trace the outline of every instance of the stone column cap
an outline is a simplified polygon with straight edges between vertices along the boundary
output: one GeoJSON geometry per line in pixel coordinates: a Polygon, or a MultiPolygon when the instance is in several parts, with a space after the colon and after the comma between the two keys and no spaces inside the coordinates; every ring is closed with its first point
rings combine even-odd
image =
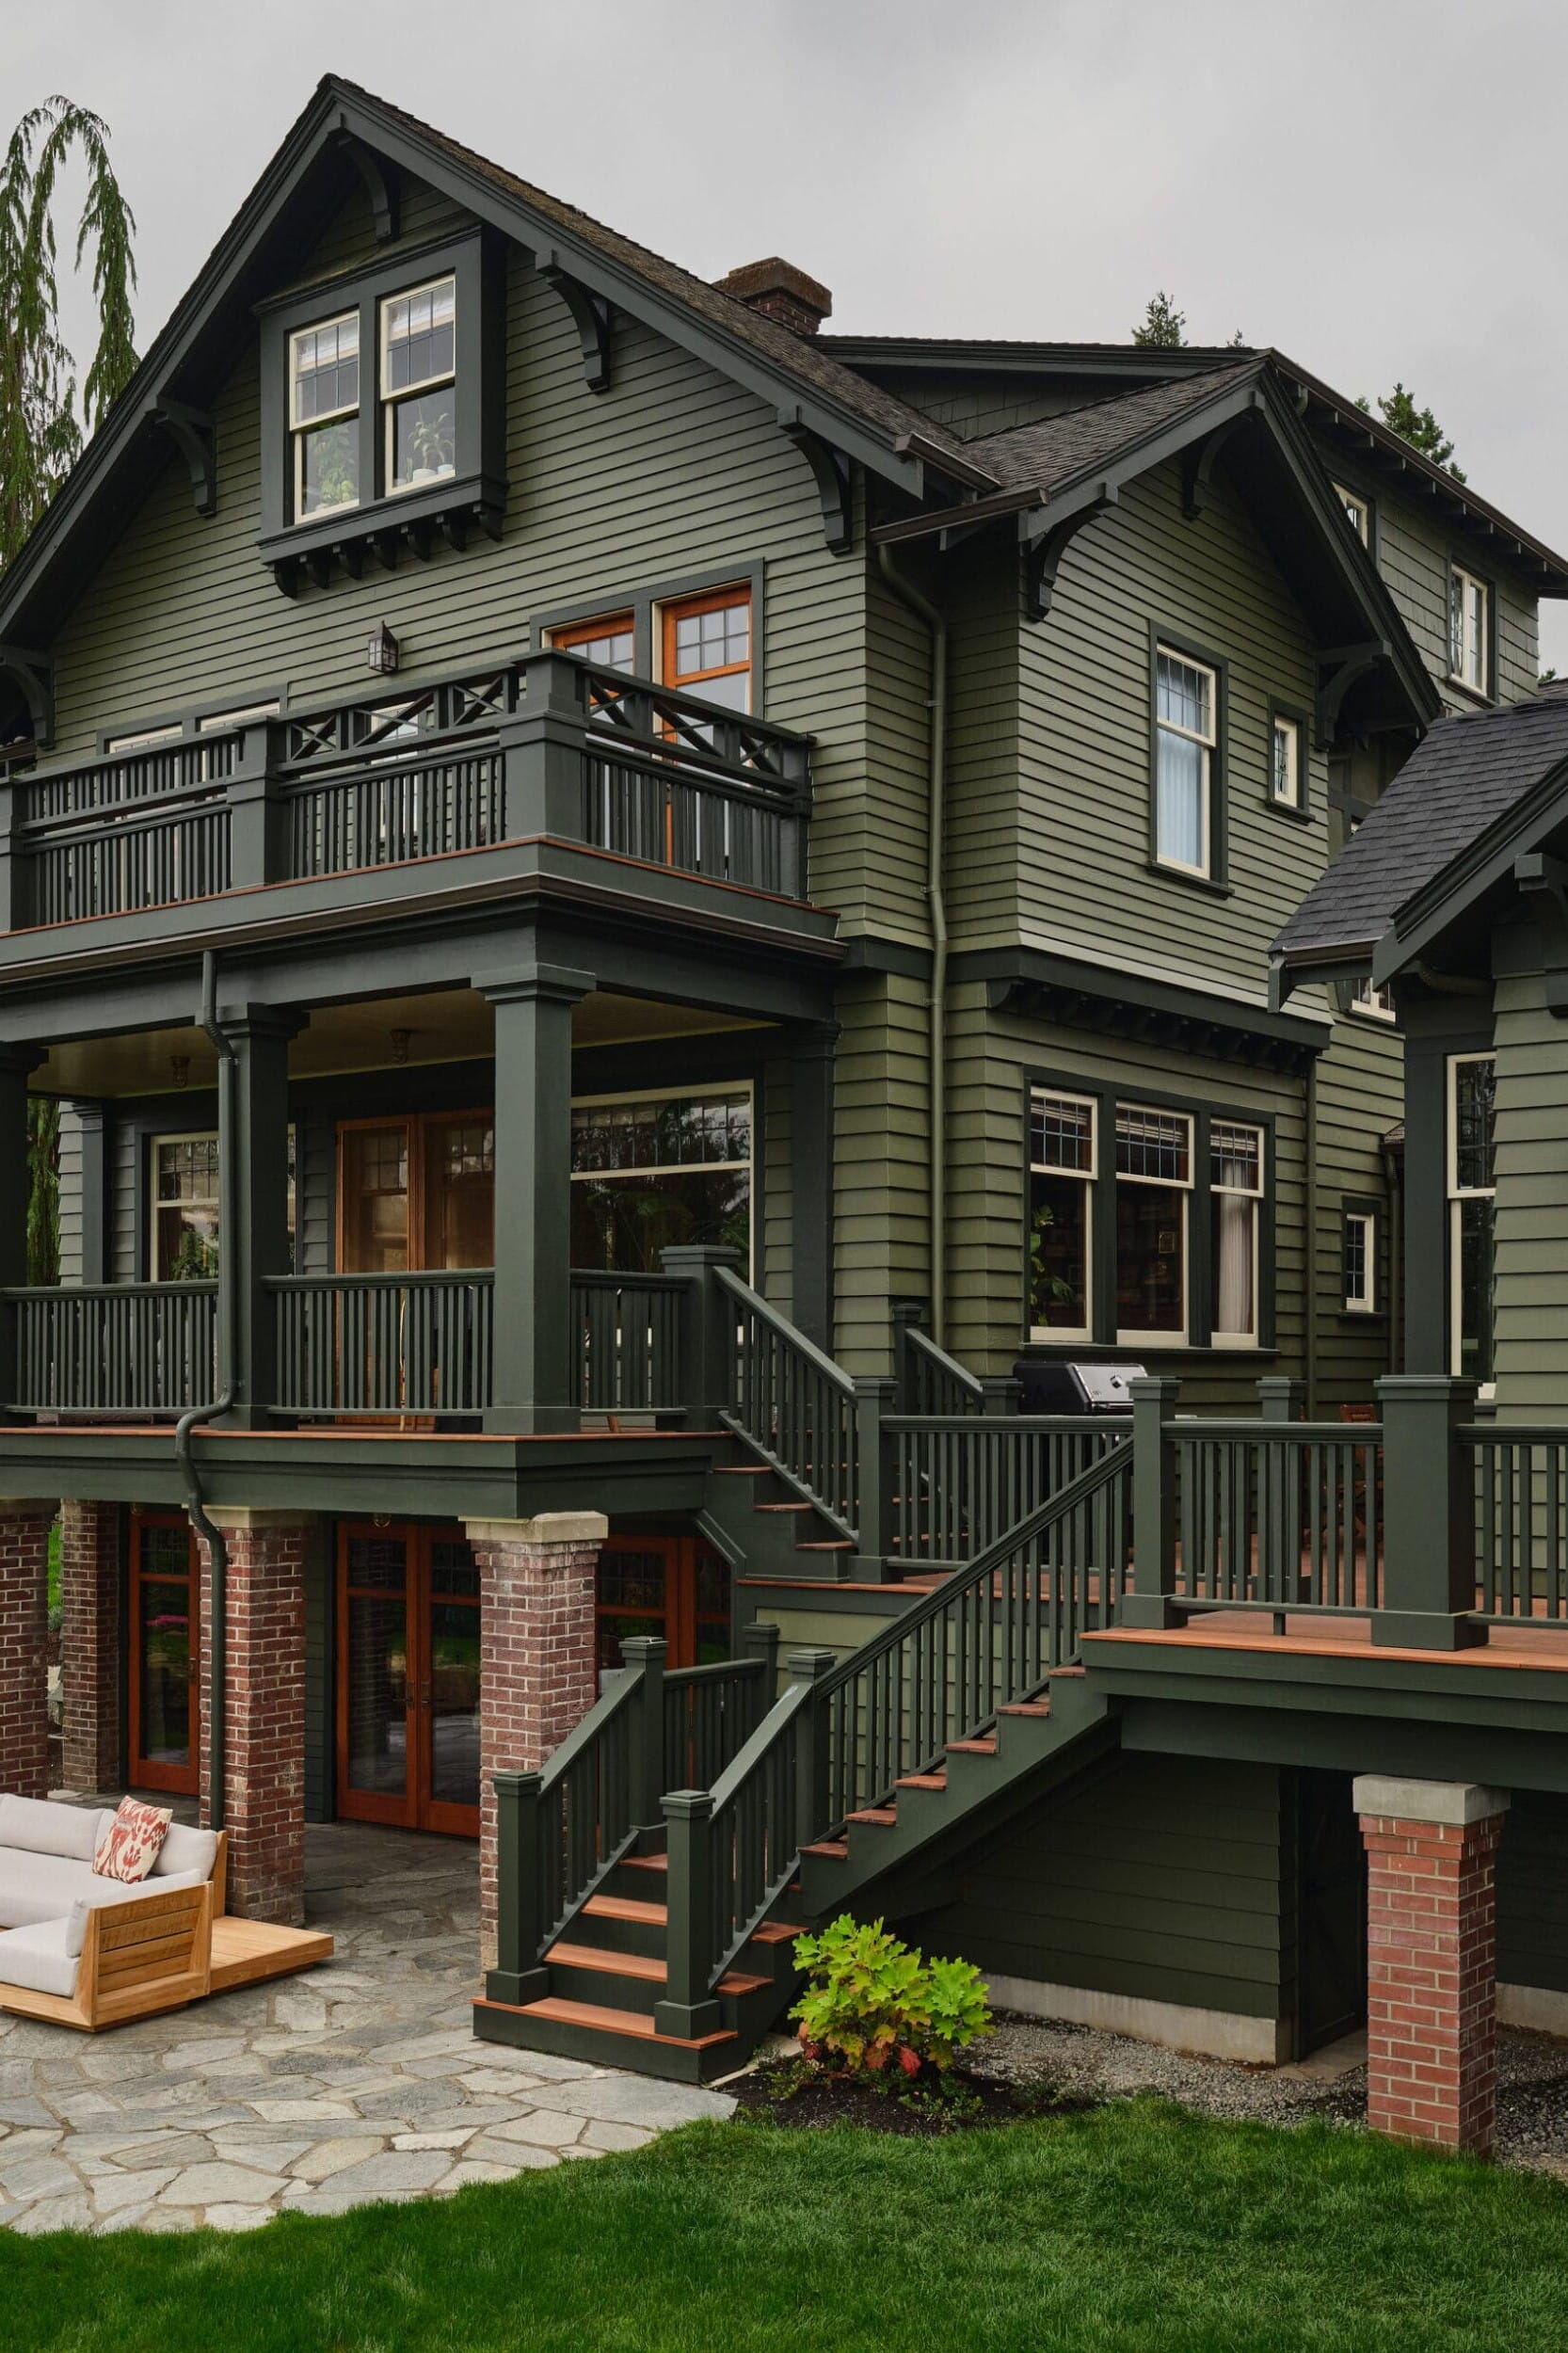
{"type": "Polygon", "coordinates": [[[59,1512],[61,1497],[34,1497],[8,1496],[0,1498],[0,1518],[37,1516],[54,1517],[59,1512]]]}
{"type": "Polygon", "coordinates": [[[1352,1801],[1357,1814],[1459,1828],[1503,1815],[1511,1805],[1511,1792],[1484,1785],[1418,1780],[1379,1775],[1360,1775],[1352,1781],[1352,1801]]]}
{"type": "Polygon", "coordinates": [[[312,1510],[291,1506],[260,1507],[227,1504],[211,1504],[206,1507],[206,1514],[220,1529],[240,1532],[303,1528],[313,1522],[319,1515],[312,1510]]]}
{"type": "Polygon", "coordinates": [[[472,1542],[528,1545],[600,1545],[609,1537],[608,1520],[604,1514],[592,1512],[552,1512],[518,1519],[465,1519],[465,1532],[472,1542]]]}

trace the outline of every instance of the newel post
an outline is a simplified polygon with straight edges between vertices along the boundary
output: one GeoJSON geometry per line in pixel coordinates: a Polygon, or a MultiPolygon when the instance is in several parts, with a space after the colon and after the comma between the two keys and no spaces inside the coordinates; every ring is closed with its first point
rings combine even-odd
{"type": "Polygon", "coordinates": [[[660,1253],[663,1272],[685,1280],[680,1339],[681,1392],[691,1428],[716,1429],[721,1411],[733,1409],[737,1402],[734,1362],[737,1308],[713,1273],[720,1267],[739,1274],[744,1261],[739,1250],[714,1245],[687,1244],[668,1246],[660,1253]]]}
{"type": "Polygon", "coordinates": [[[634,1637],[625,1640],[621,1646],[625,1666],[638,1676],[639,1689],[632,1710],[631,1780],[632,1820],[638,1828],[651,1828],[661,1823],[664,1773],[664,1670],[668,1645],[663,1638],[634,1637]]]}
{"type": "Polygon", "coordinates": [[[712,1797],[708,1791],[685,1790],[665,1794],[662,1801],[667,1839],[666,1904],[666,1993],[653,2012],[655,2032],[687,2041],[717,2030],[722,2020],[719,2007],[709,1992],[709,1977],[718,1958],[711,1949],[712,1931],[712,1797]]]}
{"type": "Polygon", "coordinates": [[[545,651],[528,658],[519,666],[522,696],[519,711],[502,722],[496,735],[505,785],[501,839],[516,840],[548,836],[581,840],[586,838],[584,742],[588,717],[586,675],[582,666],[557,652],[545,651]]]}
{"type": "Polygon", "coordinates": [[[1176,1457],[1169,1428],[1179,1392],[1179,1382],[1172,1376],[1149,1376],[1132,1379],[1128,1385],[1133,1407],[1133,1591],[1123,1597],[1117,1615],[1119,1625],[1152,1630],[1172,1626],[1180,1621],[1173,1599],[1176,1589],[1176,1457]]]}
{"type": "Polygon", "coordinates": [[[1484,1641],[1486,1630],[1475,1622],[1477,1571],[1473,1456],[1458,1438],[1459,1429],[1475,1418],[1477,1383],[1444,1375],[1385,1376],[1374,1385],[1384,1425],[1383,1606],[1372,1613],[1372,1640],[1377,1643],[1448,1651],[1484,1641]]]}
{"type": "MultiPolygon", "coordinates": [[[[828,1706],[814,1688],[796,1720],[796,1845],[802,1848],[820,1837],[831,1822],[830,1755],[828,1706]]],[[[787,1655],[786,1669],[791,1685],[817,1686],[839,1663],[834,1652],[824,1649],[796,1649],[787,1655]]]]}
{"type": "Polygon", "coordinates": [[[761,1672],[756,1682],[756,1701],[752,1720],[753,1729],[772,1708],[777,1693],[777,1660],[781,1629],[775,1624],[754,1620],[743,1632],[740,1645],[744,1655],[760,1662],[761,1672]]]}
{"type": "Polygon", "coordinates": [[[261,721],[246,727],[239,737],[226,792],[229,824],[230,887],[236,889],[259,887],[285,878],[287,870],[286,811],[279,794],[278,776],[282,755],[282,727],[277,721],[261,721]]]}
{"type": "Polygon", "coordinates": [[[497,1770],[492,1777],[497,1804],[497,1964],[486,1976],[486,1995],[491,2001],[519,2006],[543,1997],[548,1993],[548,1973],[538,1962],[550,1924],[544,1919],[541,1906],[540,1776],[537,1771],[497,1770]]]}
{"type": "Polygon", "coordinates": [[[853,1564],[862,1580],[880,1582],[886,1577],[889,1546],[893,1536],[892,1516],[895,1481],[894,1437],[885,1427],[885,1417],[894,1413],[897,1383],[891,1375],[858,1376],[855,1381],[856,1419],[858,1475],[857,1549],[853,1564]]]}
{"type": "Polygon", "coordinates": [[[20,778],[8,778],[0,783],[0,933],[24,929],[32,922],[31,857],[17,832],[17,793],[24,789],[20,778]]]}

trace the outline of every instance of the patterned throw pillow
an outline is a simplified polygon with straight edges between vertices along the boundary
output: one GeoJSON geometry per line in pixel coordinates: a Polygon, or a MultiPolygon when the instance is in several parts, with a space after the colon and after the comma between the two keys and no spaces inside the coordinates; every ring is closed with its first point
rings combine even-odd
{"type": "Polygon", "coordinates": [[[93,1873],[127,1883],[140,1882],[150,1871],[163,1845],[172,1819],[172,1810],[152,1806],[129,1798],[122,1800],[109,1827],[96,1848],[93,1859],[93,1873]]]}

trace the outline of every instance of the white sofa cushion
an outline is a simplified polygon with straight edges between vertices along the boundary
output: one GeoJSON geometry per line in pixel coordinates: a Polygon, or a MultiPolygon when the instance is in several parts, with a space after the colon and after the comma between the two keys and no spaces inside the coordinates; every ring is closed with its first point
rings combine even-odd
{"type": "Polygon", "coordinates": [[[106,1811],[8,1795],[0,1796],[0,1849],[12,1849],[90,1864],[104,1827],[113,1816],[106,1811]]]}
{"type": "Polygon", "coordinates": [[[208,1874],[200,1871],[170,1873],[132,1885],[94,1874],[89,1862],[75,1862],[54,1855],[0,1848],[0,1929],[28,1926],[68,1915],[77,1899],[95,1909],[136,1897],[205,1883],[208,1874]]]}
{"type": "Polygon", "coordinates": [[[14,1928],[0,1934],[0,1983],[69,1998],[74,1993],[79,1967],[80,1941],[72,1950],[69,1945],[70,1921],[66,1918],[56,1918],[40,1923],[14,1928]]]}
{"type": "Polygon", "coordinates": [[[195,1872],[203,1880],[211,1877],[216,1857],[219,1835],[217,1832],[172,1822],[169,1826],[162,1847],[148,1876],[154,1880],[195,1872]]]}

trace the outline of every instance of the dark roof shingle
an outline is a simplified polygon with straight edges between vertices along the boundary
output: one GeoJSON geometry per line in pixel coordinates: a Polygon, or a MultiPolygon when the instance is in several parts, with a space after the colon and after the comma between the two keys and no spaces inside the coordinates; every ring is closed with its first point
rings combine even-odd
{"type": "Polygon", "coordinates": [[[1109,462],[1124,451],[1261,373],[1257,360],[1252,360],[1080,406],[1056,415],[969,441],[968,453],[1008,488],[1033,488],[1048,492],[1097,464],[1109,462]]]}
{"type": "Polygon", "coordinates": [[[1273,952],[1290,961],[1352,952],[1378,941],[1400,910],[1525,797],[1533,787],[1568,759],[1568,694],[1547,693],[1517,706],[1437,723],[1280,933],[1273,952]]]}

